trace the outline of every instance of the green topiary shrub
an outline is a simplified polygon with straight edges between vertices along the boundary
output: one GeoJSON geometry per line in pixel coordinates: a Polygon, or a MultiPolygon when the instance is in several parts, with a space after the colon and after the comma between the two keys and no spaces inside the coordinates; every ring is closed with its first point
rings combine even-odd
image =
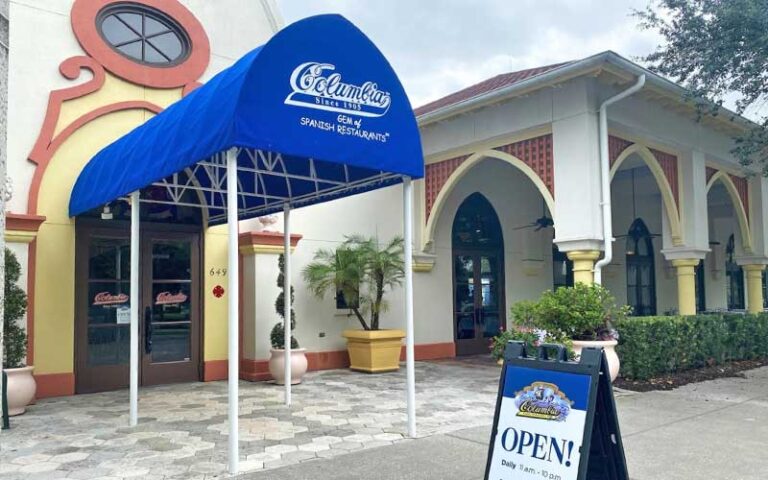
{"type": "MultiPolygon", "coordinates": [[[[281,290],[275,302],[275,309],[282,321],[275,324],[271,330],[270,337],[272,348],[277,349],[283,349],[285,345],[284,321],[285,317],[284,277],[284,267],[285,263],[284,255],[280,254],[278,259],[279,271],[280,272],[277,278],[277,285],[281,290]]],[[[293,308],[294,296],[294,289],[291,285],[290,290],[291,333],[295,330],[296,324],[296,316],[293,308]]],[[[291,349],[299,348],[299,344],[293,335],[291,337],[291,349]]]]}
{"type": "Polygon", "coordinates": [[[717,365],[730,360],[768,358],[768,313],[756,315],[726,314],[686,316],[632,317],[620,320],[616,326],[621,332],[617,352],[621,360],[621,375],[626,378],[644,380],[672,372],[712,365],[717,365]]]}
{"type": "Polygon", "coordinates": [[[26,355],[27,345],[27,338],[20,321],[26,312],[27,300],[25,292],[17,285],[21,271],[20,265],[13,252],[5,248],[5,277],[3,331],[4,336],[3,363],[3,368],[18,368],[24,366],[23,361],[26,355]]]}
{"type": "Polygon", "coordinates": [[[565,337],[574,340],[613,340],[618,336],[613,324],[625,318],[630,311],[628,306],[618,306],[615,299],[608,290],[599,285],[587,285],[580,282],[571,287],[562,287],[552,291],[546,291],[533,308],[531,315],[536,328],[544,330],[556,337],[565,337]]]}

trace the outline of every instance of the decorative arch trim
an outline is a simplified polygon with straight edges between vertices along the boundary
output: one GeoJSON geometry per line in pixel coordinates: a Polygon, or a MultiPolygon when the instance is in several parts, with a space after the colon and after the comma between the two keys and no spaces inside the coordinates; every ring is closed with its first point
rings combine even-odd
{"type": "Polygon", "coordinates": [[[51,159],[60,146],[82,126],[102,116],[119,111],[140,109],[156,113],[162,112],[162,107],[146,101],[126,101],[100,107],[81,116],[71,123],[46,145],[38,150],[33,150],[29,160],[37,165],[31,183],[28,196],[28,211],[31,215],[37,213],[40,186],[45,172],[51,159]]]}
{"type": "Polygon", "coordinates": [[[747,184],[746,179],[729,174],[719,170],[712,174],[707,183],[706,188],[707,194],[717,181],[721,181],[725,187],[728,193],[735,211],[742,239],[742,246],[744,250],[748,254],[752,252],[752,238],[748,212],[748,203],[746,203],[747,184]],[[744,184],[741,189],[735,180],[743,180],[744,184]]]}
{"type": "Polygon", "coordinates": [[[542,195],[550,213],[554,217],[554,197],[546,185],[533,169],[519,158],[496,149],[477,152],[464,158],[447,178],[431,206],[425,229],[424,245],[427,246],[433,242],[436,225],[448,196],[465,175],[476,165],[485,159],[494,158],[505,162],[518,169],[531,180],[536,188],[542,195]]]}
{"type": "Polygon", "coordinates": [[[675,193],[670,184],[666,172],[651,149],[639,144],[633,144],[623,149],[612,164],[610,174],[612,180],[622,163],[632,154],[638,154],[652,172],[661,193],[662,199],[669,221],[673,245],[678,246],[683,245],[682,230],[677,201],[675,193]]]}

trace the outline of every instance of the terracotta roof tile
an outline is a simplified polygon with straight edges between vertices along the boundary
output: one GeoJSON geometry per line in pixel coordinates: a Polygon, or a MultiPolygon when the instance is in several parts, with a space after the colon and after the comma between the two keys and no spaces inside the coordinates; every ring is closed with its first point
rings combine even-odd
{"type": "Polygon", "coordinates": [[[427,113],[461,102],[483,94],[497,90],[561,67],[573,62],[564,62],[540,67],[501,74],[453,93],[415,109],[416,116],[420,116],[427,113]]]}

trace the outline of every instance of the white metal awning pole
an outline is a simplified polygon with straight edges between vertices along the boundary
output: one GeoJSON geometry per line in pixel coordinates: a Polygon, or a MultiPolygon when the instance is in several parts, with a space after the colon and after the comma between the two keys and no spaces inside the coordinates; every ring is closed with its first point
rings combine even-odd
{"type": "Polygon", "coordinates": [[[131,205],[130,248],[130,353],[130,372],[129,376],[130,394],[130,426],[136,426],[138,421],[138,391],[139,357],[139,317],[140,313],[139,298],[139,293],[140,225],[140,194],[138,190],[130,194],[131,205]]]}
{"type": "Polygon", "coordinates": [[[410,177],[403,177],[403,204],[404,234],[404,271],[406,335],[406,364],[408,435],[412,438],[416,438],[415,378],[414,347],[414,335],[413,286],[412,252],[413,234],[412,182],[410,177]]]}
{"type": "Polygon", "coordinates": [[[283,302],[284,318],[284,384],[285,391],[284,398],[286,407],[291,405],[291,338],[292,334],[291,323],[292,314],[291,309],[291,261],[290,220],[290,204],[286,203],[284,205],[284,270],[283,274],[284,278],[283,292],[284,296],[283,302]]]}
{"type": "Polygon", "coordinates": [[[228,450],[228,462],[230,475],[238,473],[239,453],[239,428],[238,413],[239,391],[239,322],[238,301],[239,297],[238,286],[239,273],[238,266],[238,204],[237,159],[238,151],[235,147],[227,151],[227,172],[226,177],[227,199],[228,249],[228,352],[228,415],[229,427],[228,450]]]}

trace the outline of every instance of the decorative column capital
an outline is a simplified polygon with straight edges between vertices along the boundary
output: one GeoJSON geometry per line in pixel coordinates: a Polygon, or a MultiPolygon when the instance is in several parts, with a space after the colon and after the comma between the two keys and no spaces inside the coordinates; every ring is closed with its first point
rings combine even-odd
{"type": "Polygon", "coordinates": [[[693,269],[700,263],[701,259],[697,258],[691,259],[676,259],[672,260],[672,265],[678,269],[678,276],[681,272],[680,271],[687,268],[693,269]]]}
{"type": "Polygon", "coordinates": [[[47,218],[44,216],[25,214],[20,214],[8,212],[6,215],[6,228],[4,233],[6,241],[10,243],[30,243],[36,238],[39,228],[47,218]]]}
{"type": "MultiPolygon", "coordinates": [[[[280,254],[284,253],[284,234],[281,232],[275,232],[260,231],[256,232],[244,232],[239,234],[239,252],[244,255],[267,254],[280,254]]],[[[301,234],[290,234],[291,251],[293,252],[298,243],[303,237],[301,234]]]]}
{"type": "Polygon", "coordinates": [[[599,250],[574,250],[566,252],[566,254],[569,260],[576,262],[588,261],[593,262],[599,258],[601,253],[599,250]]]}

